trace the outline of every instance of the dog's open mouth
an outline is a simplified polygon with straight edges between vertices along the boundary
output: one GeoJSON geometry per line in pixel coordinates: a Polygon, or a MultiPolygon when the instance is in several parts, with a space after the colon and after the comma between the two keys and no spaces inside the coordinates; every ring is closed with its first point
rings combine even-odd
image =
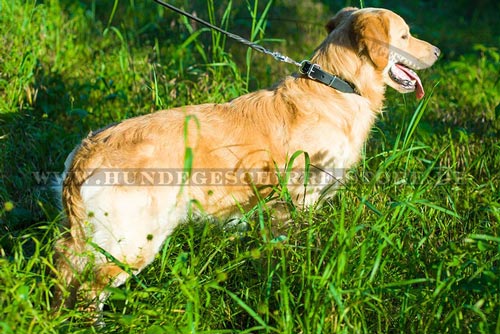
{"type": "Polygon", "coordinates": [[[389,75],[391,79],[399,85],[405,90],[409,92],[416,91],[416,98],[421,99],[425,94],[423,86],[419,77],[414,71],[404,65],[400,63],[395,63],[397,64],[392,65],[389,71],[389,75]]]}

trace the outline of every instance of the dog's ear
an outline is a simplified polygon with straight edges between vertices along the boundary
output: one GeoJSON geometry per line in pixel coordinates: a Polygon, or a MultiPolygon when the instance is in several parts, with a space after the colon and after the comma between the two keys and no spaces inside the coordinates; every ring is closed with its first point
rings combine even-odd
{"type": "Polygon", "coordinates": [[[345,21],[347,17],[351,15],[354,11],[358,10],[358,8],[352,7],[346,7],[339,11],[333,18],[329,20],[325,26],[326,29],[328,33],[329,33],[339,26],[341,25],[341,23],[345,21]]]}
{"type": "Polygon", "coordinates": [[[389,25],[388,18],[379,11],[373,11],[360,14],[356,18],[353,25],[353,29],[354,37],[357,43],[360,53],[366,52],[377,68],[382,69],[387,66],[389,59],[389,44],[390,40],[389,33],[389,25]]]}

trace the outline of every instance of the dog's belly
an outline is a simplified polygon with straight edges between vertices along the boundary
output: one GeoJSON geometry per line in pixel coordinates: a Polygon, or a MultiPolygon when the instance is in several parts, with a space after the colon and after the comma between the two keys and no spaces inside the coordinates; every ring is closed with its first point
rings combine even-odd
{"type": "Polygon", "coordinates": [[[127,184],[118,176],[123,174],[127,171],[110,170],[102,170],[93,173],[82,186],[80,191],[86,215],[85,224],[85,234],[88,239],[88,249],[96,254],[96,262],[104,263],[108,260],[100,248],[117,260],[129,266],[134,270],[140,270],[152,261],[166,239],[178,225],[192,215],[211,216],[222,220],[236,216],[243,210],[248,209],[255,204],[256,197],[252,188],[248,186],[240,186],[226,187],[217,185],[187,184],[155,184],[146,186],[135,184],[127,184]],[[114,177],[104,176],[106,173],[116,173],[114,177]],[[118,180],[123,183],[117,185],[118,180]]]}

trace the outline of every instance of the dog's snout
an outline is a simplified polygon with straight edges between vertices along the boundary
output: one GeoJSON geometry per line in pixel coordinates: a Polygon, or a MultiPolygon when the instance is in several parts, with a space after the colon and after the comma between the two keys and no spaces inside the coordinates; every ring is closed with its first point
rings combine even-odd
{"type": "Polygon", "coordinates": [[[439,57],[441,53],[441,51],[438,47],[434,46],[433,47],[434,56],[435,54],[436,58],[440,58],[439,57]]]}

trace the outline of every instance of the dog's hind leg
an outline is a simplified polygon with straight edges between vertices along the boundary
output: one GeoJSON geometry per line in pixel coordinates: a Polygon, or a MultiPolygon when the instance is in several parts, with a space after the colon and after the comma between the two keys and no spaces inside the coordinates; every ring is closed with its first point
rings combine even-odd
{"type": "Polygon", "coordinates": [[[51,308],[54,311],[58,311],[61,307],[68,308],[72,308],[75,306],[77,298],[77,293],[81,285],[83,271],[88,262],[87,258],[81,255],[82,246],[81,246],[70,236],[58,240],[55,246],[55,270],[54,274],[59,282],[54,287],[51,308]]]}
{"type": "Polygon", "coordinates": [[[113,263],[108,263],[96,266],[91,274],[92,278],[87,282],[81,285],[78,291],[78,300],[82,302],[78,307],[81,311],[87,312],[94,326],[100,327],[105,325],[105,324],[102,318],[102,314],[105,303],[111,292],[105,290],[108,287],[117,287],[123,284],[129,278],[130,274],[119,266],[113,263]]]}
{"type": "Polygon", "coordinates": [[[120,266],[112,262],[108,262],[102,263],[101,256],[89,250],[82,251],[71,238],[59,240],[56,246],[56,275],[60,283],[54,287],[54,294],[51,306],[52,310],[56,312],[63,308],[71,309],[76,306],[79,310],[88,312],[91,320],[96,325],[101,325],[100,319],[105,301],[109,297],[109,292],[105,291],[106,287],[116,287],[122,285],[131,274],[120,266]],[[101,263],[96,265],[96,261],[101,263]]]}

